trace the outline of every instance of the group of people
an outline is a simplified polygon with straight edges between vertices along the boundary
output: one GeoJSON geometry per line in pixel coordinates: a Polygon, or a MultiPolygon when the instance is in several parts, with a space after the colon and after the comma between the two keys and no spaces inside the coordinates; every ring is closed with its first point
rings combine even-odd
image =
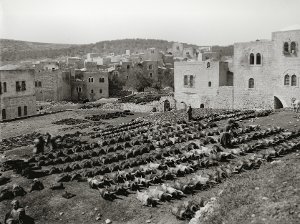
{"type": "Polygon", "coordinates": [[[46,135],[45,139],[43,135],[39,135],[34,141],[34,145],[33,154],[45,153],[44,152],[45,146],[50,148],[50,151],[55,151],[57,148],[57,144],[59,140],[55,137],[53,137],[48,133],[46,133],[46,135]]]}
{"type": "MultiPolygon", "coordinates": [[[[234,121],[235,120],[231,118],[229,119],[228,119],[227,123],[225,126],[225,127],[220,136],[220,140],[219,140],[221,145],[225,148],[231,147],[232,145],[232,141],[234,129],[235,129],[239,127],[239,125],[238,123],[234,121]]],[[[193,110],[191,106],[192,105],[189,105],[186,112],[187,116],[187,120],[188,122],[192,120],[193,119],[192,114],[193,114],[193,110]]]]}

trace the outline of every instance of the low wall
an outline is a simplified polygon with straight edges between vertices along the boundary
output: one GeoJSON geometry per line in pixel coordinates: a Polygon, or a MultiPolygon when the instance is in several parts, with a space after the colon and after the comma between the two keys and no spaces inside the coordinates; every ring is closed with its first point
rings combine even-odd
{"type": "Polygon", "coordinates": [[[146,104],[125,103],[107,103],[102,106],[101,109],[106,110],[129,110],[133,112],[138,112],[145,113],[153,111],[153,108],[156,108],[156,111],[161,112],[163,112],[165,109],[165,102],[168,101],[169,101],[170,108],[173,109],[176,107],[174,98],[171,96],[164,96],[158,101],[153,101],[146,104]]]}

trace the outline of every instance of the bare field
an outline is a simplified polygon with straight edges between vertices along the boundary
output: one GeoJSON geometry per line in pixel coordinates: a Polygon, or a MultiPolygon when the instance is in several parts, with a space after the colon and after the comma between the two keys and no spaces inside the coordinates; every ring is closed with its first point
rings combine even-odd
{"type": "MultiPolygon", "coordinates": [[[[263,163],[259,169],[246,171],[228,178],[211,188],[203,191],[197,191],[180,200],[172,200],[168,202],[160,202],[157,207],[144,207],[136,198],[134,191],[128,197],[120,196],[112,201],[103,200],[96,189],[90,189],[87,182],[65,182],[65,190],[52,191],[48,188],[55,180],[56,174],[41,178],[46,189],[40,191],[28,192],[32,181],[10,171],[3,172],[2,176],[12,177],[7,186],[17,183],[24,187],[28,193],[22,197],[17,197],[25,208],[28,215],[35,219],[36,223],[105,223],[106,218],[116,223],[131,223],[136,224],[149,222],[154,223],[166,223],[179,224],[188,223],[187,220],[179,220],[170,212],[171,208],[185,200],[198,201],[202,198],[206,200],[212,197],[217,197],[220,207],[214,211],[214,215],[204,223],[228,224],[253,223],[274,223],[278,224],[299,223],[300,217],[300,157],[299,150],[295,152],[276,159],[273,163],[263,163]],[[66,191],[76,194],[74,198],[66,199],[61,196],[66,191]],[[95,219],[101,217],[100,221],[95,219]]],[[[7,138],[34,132],[57,134],[61,135],[78,131],[89,132],[95,125],[90,121],[90,126],[83,128],[78,125],[56,125],[51,123],[66,118],[83,119],[87,115],[104,113],[96,109],[89,110],[76,110],[70,111],[1,124],[1,138],[7,138]]],[[[258,124],[263,128],[278,126],[290,130],[296,130],[300,128],[300,122],[293,112],[281,111],[265,117],[240,121],[241,125],[258,124]]],[[[4,152],[2,156],[4,155],[10,158],[28,158],[33,147],[29,145],[4,152]]],[[[138,117],[148,116],[148,114],[136,114],[109,120],[104,120],[105,124],[99,126],[115,125],[128,122],[138,117]]],[[[4,218],[5,213],[9,211],[11,199],[0,202],[0,219],[4,218]]],[[[216,122],[219,127],[224,127],[224,121],[216,122]]],[[[181,181],[187,177],[179,177],[181,181]]],[[[202,170],[196,172],[202,173],[202,170]]]]}

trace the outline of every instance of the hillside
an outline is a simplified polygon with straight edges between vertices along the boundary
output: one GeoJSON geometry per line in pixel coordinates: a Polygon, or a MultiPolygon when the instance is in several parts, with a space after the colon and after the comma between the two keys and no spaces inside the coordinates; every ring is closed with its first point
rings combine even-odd
{"type": "MultiPolygon", "coordinates": [[[[139,52],[151,47],[153,47],[163,51],[171,47],[174,42],[164,40],[146,39],[127,39],[107,41],[103,41],[91,44],[79,45],[57,44],[45,43],[31,42],[12,40],[4,39],[0,39],[0,43],[1,55],[0,60],[5,64],[9,62],[15,62],[27,60],[36,59],[53,58],[51,59],[67,56],[83,56],[88,53],[92,52],[96,53],[100,53],[104,55],[109,53],[122,54],[128,49],[132,52],[139,52]]],[[[224,47],[216,46],[218,51],[223,55],[232,55],[233,51],[232,46],[224,47]]],[[[184,47],[197,47],[197,45],[188,44],[184,44],[184,47]]]]}

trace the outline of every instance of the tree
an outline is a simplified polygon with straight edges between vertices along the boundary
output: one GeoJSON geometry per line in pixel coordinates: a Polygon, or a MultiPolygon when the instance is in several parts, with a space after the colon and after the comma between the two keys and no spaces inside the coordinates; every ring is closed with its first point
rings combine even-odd
{"type": "Polygon", "coordinates": [[[130,74],[130,78],[127,83],[127,86],[131,87],[135,89],[139,92],[143,92],[145,88],[150,87],[152,86],[153,82],[154,81],[150,78],[144,75],[144,73],[142,67],[136,66],[131,70],[130,74]]]}
{"type": "Polygon", "coordinates": [[[117,93],[123,90],[124,83],[125,84],[123,80],[116,76],[111,76],[113,77],[109,78],[109,95],[111,96],[115,96],[119,94],[117,93]]]}
{"type": "Polygon", "coordinates": [[[158,75],[158,78],[162,88],[165,87],[170,87],[174,88],[174,71],[170,69],[167,69],[165,70],[161,73],[158,75]]]}

